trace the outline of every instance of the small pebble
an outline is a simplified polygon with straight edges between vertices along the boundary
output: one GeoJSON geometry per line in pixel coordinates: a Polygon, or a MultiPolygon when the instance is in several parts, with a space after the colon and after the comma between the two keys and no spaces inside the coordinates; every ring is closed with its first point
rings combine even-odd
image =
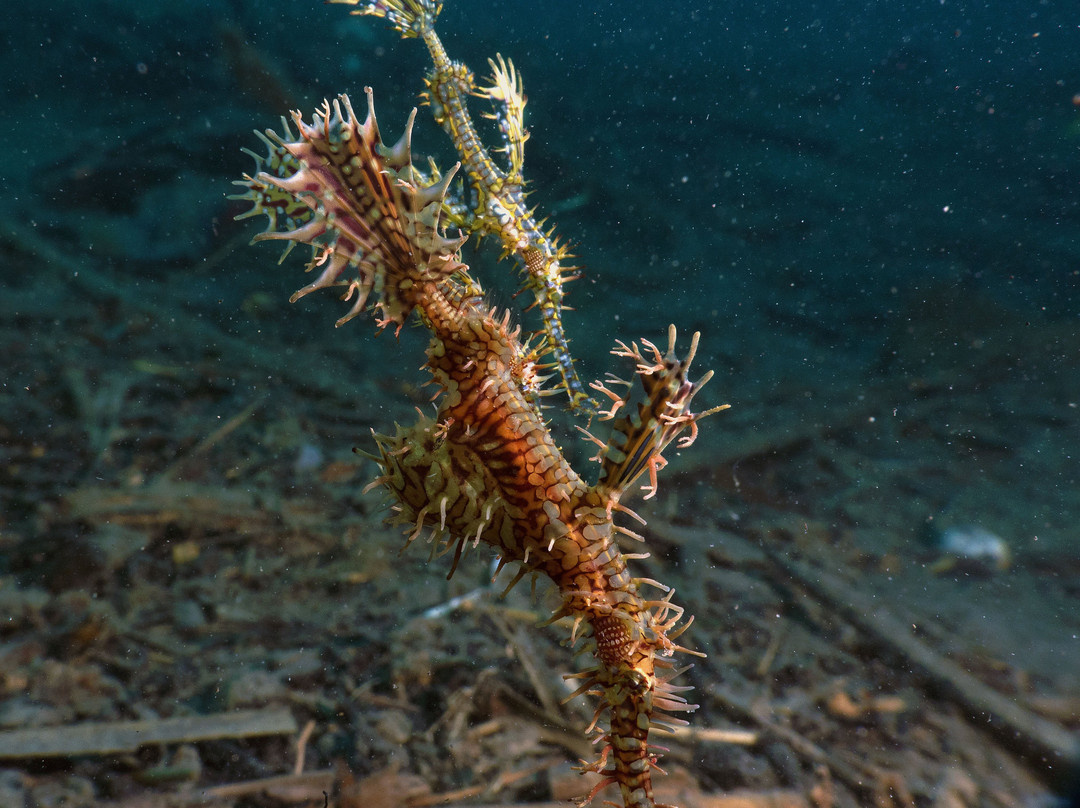
{"type": "Polygon", "coordinates": [[[932,566],[933,572],[945,572],[959,565],[974,568],[980,571],[990,572],[1007,570],[1011,563],[1011,552],[1007,543],[999,536],[978,525],[960,525],[951,527],[943,531],[938,541],[938,546],[941,556],[932,566]]]}

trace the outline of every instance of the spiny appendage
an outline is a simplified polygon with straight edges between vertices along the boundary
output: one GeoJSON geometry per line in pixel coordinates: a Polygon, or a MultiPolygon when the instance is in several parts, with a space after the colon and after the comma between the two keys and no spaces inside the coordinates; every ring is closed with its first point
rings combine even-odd
{"type": "Polygon", "coordinates": [[[602,733],[603,749],[600,760],[581,768],[601,774],[602,779],[579,805],[588,805],[596,795],[609,786],[618,785],[625,808],[655,808],[652,785],[652,769],[660,770],[657,764],[658,755],[664,749],[649,744],[649,732],[654,729],[673,730],[675,725],[686,725],[686,720],[664,714],[673,711],[692,712],[698,705],[690,705],[675,691],[687,689],[674,686],[627,666],[611,669],[601,666],[596,673],[596,691],[600,696],[609,719],[607,731],[602,733]]]}
{"type": "Polygon", "coordinates": [[[443,6],[442,0],[329,0],[329,3],[361,6],[351,14],[376,16],[384,18],[405,38],[423,37],[424,32],[431,29],[443,6]]]}
{"type": "Polygon", "coordinates": [[[670,602],[671,592],[659,600],[645,601],[637,593],[645,585],[668,589],[652,581],[635,578],[633,585],[623,590],[617,606],[599,609],[599,600],[594,600],[585,614],[577,613],[575,620],[587,619],[590,623],[598,663],[596,667],[568,678],[582,679],[583,683],[570,698],[585,692],[601,700],[588,731],[597,731],[604,746],[599,760],[583,766],[583,770],[599,773],[603,778],[580,805],[587,805],[604,787],[619,785],[625,805],[635,808],[653,808],[651,774],[661,747],[649,746],[649,732],[654,729],[669,731],[688,722],[670,713],[691,712],[698,706],[687,703],[683,695],[691,687],[672,685],[672,680],[684,671],[676,670],[668,658],[675,651],[698,654],[675,644],[674,640],[689,626],[691,620],[679,625],[684,610],[670,602]],[[598,727],[606,715],[607,728],[598,727]]]}
{"type": "MultiPolygon", "coordinates": [[[[252,202],[252,207],[247,211],[236,216],[237,221],[264,214],[269,219],[267,231],[295,230],[310,222],[313,216],[312,208],[302,200],[270,183],[258,180],[245,173],[242,180],[237,180],[232,183],[247,189],[246,193],[229,195],[228,199],[252,202]]],[[[266,134],[255,130],[255,134],[268,149],[265,157],[245,147],[243,151],[256,161],[256,174],[266,174],[281,179],[286,179],[297,173],[302,167],[284,146],[282,138],[271,131],[266,134]]],[[[285,140],[295,139],[284,116],[281,120],[285,140]]],[[[283,261],[296,243],[289,242],[280,260],[283,261]]]]}
{"type": "Polygon", "coordinates": [[[610,784],[620,786],[625,804],[637,808],[652,806],[651,773],[658,749],[648,745],[648,731],[686,722],[669,714],[695,710],[680,694],[690,689],[670,684],[678,674],[669,658],[677,652],[696,654],[676,642],[693,620],[683,620],[685,610],[672,602],[673,590],[651,579],[631,577],[626,562],[645,555],[622,553],[615,539],[618,532],[643,542],[642,537],[615,524],[612,513],[623,510],[601,487],[592,487],[558,509],[545,510],[550,519],[544,533],[554,539],[551,556],[557,563],[543,569],[556,584],[564,601],[551,622],[567,617],[571,622],[570,645],[586,636],[597,661],[595,667],[568,677],[582,682],[568,700],[585,692],[600,699],[588,731],[598,733],[604,749],[600,761],[583,766],[604,776],[585,803],[610,784]],[[653,590],[661,590],[658,596],[646,595],[653,590]]]}
{"type": "Polygon", "coordinates": [[[254,238],[311,244],[314,253],[307,269],[321,268],[317,280],[292,295],[293,301],[317,289],[345,285],[344,300],[356,296],[351,309],[338,326],[362,312],[373,290],[381,313],[380,325],[394,324],[399,328],[412,310],[423,287],[468,269],[457,258],[464,238],[448,239],[439,231],[442,204],[453,170],[431,185],[422,185],[411,163],[410,140],[415,110],[400,141],[392,147],[383,146],[375,116],[371,90],[367,87],[368,110],[366,119],[360,123],[347,96],[342,95],[316,112],[310,125],[296,112],[292,119],[300,135],[295,139],[287,126],[282,137],[269,129],[263,138],[269,149],[267,158],[256,157],[258,171],[237,184],[247,187],[249,192],[238,197],[253,201],[253,209],[239,218],[263,212],[269,219],[268,229],[254,238]]]}
{"type": "Polygon", "coordinates": [[[680,449],[689,446],[696,440],[699,420],[730,406],[721,405],[695,414],[689,408],[695,395],[713,376],[709,370],[696,383],[688,380],[688,372],[696,352],[700,334],[695,332],[686,358],[680,361],[675,353],[676,330],[673,324],[669,328],[667,353],[663,353],[651,342],[642,340],[643,351],[635,342],[628,346],[620,340],[612,354],[633,360],[644,392],[644,399],[632,407],[632,382],[610,375],[605,383],[595,382],[591,387],[611,400],[610,408],[600,413],[601,420],[614,420],[612,436],[606,444],[582,429],[581,431],[601,449],[594,459],[602,463],[600,486],[612,492],[614,502],[646,470],[649,474],[649,484],[642,486],[647,500],[657,492],[657,472],[667,464],[662,452],[677,437],[680,449]],[[611,386],[625,387],[625,391],[614,391],[611,386]],[[690,433],[679,437],[687,429],[690,433]]]}
{"type": "Polygon", "coordinates": [[[489,119],[495,121],[503,140],[503,146],[498,150],[507,155],[508,167],[506,182],[511,185],[523,186],[522,172],[524,157],[524,144],[530,135],[524,127],[524,109],[526,101],[522,88],[520,77],[511,61],[497,54],[496,60],[487,59],[492,71],[491,85],[476,89],[476,96],[486,98],[493,102],[493,112],[483,115],[489,119]]]}
{"type": "Polygon", "coordinates": [[[502,535],[510,523],[511,514],[483,466],[466,452],[446,442],[451,423],[422,415],[417,424],[407,428],[398,426],[394,436],[375,434],[383,474],[367,487],[383,486],[390,495],[394,513],[390,523],[406,525],[408,535],[404,549],[414,542],[426,529],[430,529],[431,558],[453,551],[453,560],[447,578],[452,577],[466,548],[471,544],[475,546],[483,538],[492,544],[491,537],[502,535]]]}

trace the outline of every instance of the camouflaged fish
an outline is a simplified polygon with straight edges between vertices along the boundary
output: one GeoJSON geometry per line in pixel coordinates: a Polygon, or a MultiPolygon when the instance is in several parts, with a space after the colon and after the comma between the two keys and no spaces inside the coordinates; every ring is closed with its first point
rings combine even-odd
{"type": "MultiPolygon", "coordinates": [[[[396,521],[406,526],[407,545],[426,535],[436,554],[452,554],[451,576],[466,549],[484,543],[497,551],[500,565],[518,564],[511,586],[530,573],[549,578],[563,599],[553,619],[569,618],[572,643],[589,642],[596,664],[570,677],[600,702],[588,731],[598,734],[601,758],[583,768],[603,776],[583,805],[608,786],[618,786],[625,808],[654,808],[651,776],[657,756],[649,733],[685,722],[673,714],[695,710],[672,680],[681,672],[670,659],[677,652],[692,653],[675,642],[689,625],[667,586],[631,574],[626,561],[643,556],[621,552],[616,537],[644,540],[622,522],[642,520],[622,503],[643,476],[646,499],[655,495],[667,445],[689,446],[696,439],[699,420],[724,406],[693,413],[691,403],[712,372],[692,382],[688,372],[699,342],[696,333],[684,359],[675,354],[676,328],[670,327],[667,347],[619,343],[613,353],[632,362],[637,383],[612,376],[591,388],[611,404],[597,416],[613,428],[607,441],[585,433],[599,448],[597,482],[589,484],[569,464],[549,432],[536,400],[543,388],[540,351],[522,340],[509,312],[490,307],[459,253],[466,237],[448,235],[445,224],[454,218],[447,191],[459,165],[442,175],[422,172],[412,162],[411,135],[415,109],[401,138],[393,146],[384,143],[375,117],[372,90],[367,89],[367,114],[361,122],[346,95],[324,104],[308,122],[297,112],[281,131],[261,134],[266,154],[251,153],[257,170],[237,183],[252,208],[240,217],[265,215],[269,225],[256,239],[311,247],[308,269],[319,274],[292,299],[321,288],[341,288],[352,306],[339,323],[371,308],[380,327],[399,329],[412,316],[431,332],[425,365],[438,392],[436,414],[375,438],[381,472],[372,485],[387,493],[396,521]]],[[[401,29],[424,37],[438,9],[437,4],[383,4],[379,9],[401,29]],[[417,16],[418,7],[430,11],[430,19],[417,16]]]]}

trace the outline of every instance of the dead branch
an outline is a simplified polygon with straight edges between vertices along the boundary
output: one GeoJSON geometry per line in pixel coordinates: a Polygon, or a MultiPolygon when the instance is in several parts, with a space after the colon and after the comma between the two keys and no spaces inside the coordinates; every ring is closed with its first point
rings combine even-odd
{"type": "Polygon", "coordinates": [[[917,639],[906,626],[881,606],[858,594],[848,585],[829,574],[772,552],[769,556],[800,586],[862,630],[922,671],[945,694],[957,701],[969,715],[998,732],[1001,737],[1018,746],[1034,766],[1056,773],[1080,765],[1080,740],[1062,727],[1035,714],[1008,697],[992,689],[917,639]]]}
{"type": "Polygon", "coordinates": [[[131,721],[99,722],[53,727],[13,730],[0,733],[0,760],[108,755],[132,752],[143,746],[153,744],[173,744],[220,739],[294,734],[298,726],[288,710],[270,709],[237,711],[225,714],[131,721]]]}

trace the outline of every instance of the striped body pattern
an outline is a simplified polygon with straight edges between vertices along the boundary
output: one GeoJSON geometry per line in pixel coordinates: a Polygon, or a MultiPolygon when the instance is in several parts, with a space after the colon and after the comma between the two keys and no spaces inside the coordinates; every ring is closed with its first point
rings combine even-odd
{"type": "Polygon", "coordinates": [[[352,13],[384,17],[403,37],[423,39],[434,65],[425,78],[425,96],[435,119],[453,141],[472,192],[469,201],[452,203],[448,207],[455,225],[472,234],[495,236],[502,244],[503,256],[516,255],[522,268],[525,286],[531,291],[542,319],[546,353],[568,398],[570,409],[592,416],[596,404],[586,391],[574,366],[562,320],[564,283],[573,278],[574,268],[562,265],[570,253],[536,218],[533,210],[526,206],[523,175],[524,145],[528,137],[523,120],[525,103],[520,78],[512,63],[500,56],[489,62],[492,72],[491,85],[480,87],[466,65],[451,60],[433,27],[443,4],[432,0],[331,0],[360,7],[352,13]],[[492,101],[494,111],[487,117],[495,120],[504,144],[499,150],[506,156],[507,168],[499,166],[482,143],[466,104],[470,95],[492,101]]]}
{"type": "Polygon", "coordinates": [[[675,354],[676,328],[670,327],[666,351],[649,342],[617,345],[614,354],[633,363],[637,382],[611,377],[591,388],[611,404],[597,416],[612,426],[606,442],[585,433],[598,447],[598,481],[587,483],[569,464],[551,435],[537,404],[539,350],[522,341],[509,312],[492,309],[459,254],[465,238],[446,235],[448,185],[458,167],[442,176],[427,176],[413,166],[411,152],[412,114],[402,137],[391,147],[382,141],[369,88],[366,117],[361,123],[346,95],[322,106],[308,123],[298,112],[280,134],[268,130],[260,136],[268,152],[254,155],[257,170],[236,183],[252,208],[241,216],[266,215],[269,227],[254,238],[310,246],[316,279],[293,295],[293,301],[319,288],[339,288],[352,306],[339,324],[371,308],[378,326],[399,328],[413,315],[430,331],[426,367],[438,391],[435,415],[375,437],[381,473],[371,485],[387,493],[396,521],[406,527],[406,546],[426,535],[434,555],[452,554],[451,576],[468,546],[489,545],[498,553],[499,566],[518,565],[510,587],[529,574],[547,576],[559,590],[562,605],[551,620],[566,618],[572,625],[572,643],[590,642],[596,665],[578,674],[575,694],[592,693],[599,702],[590,730],[603,742],[601,759],[584,767],[603,776],[586,803],[605,787],[618,786],[625,808],[653,808],[651,774],[657,751],[649,745],[650,730],[684,722],[674,714],[693,710],[672,680],[679,674],[670,657],[686,650],[675,642],[689,624],[663,584],[632,576],[616,538],[643,539],[620,522],[642,520],[620,502],[646,474],[645,496],[654,496],[666,446],[692,444],[701,418],[724,407],[694,413],[689,407],[711,372],[692,382],[688,373],[697,345],[696,333],[684,359],[675,354]]]}

